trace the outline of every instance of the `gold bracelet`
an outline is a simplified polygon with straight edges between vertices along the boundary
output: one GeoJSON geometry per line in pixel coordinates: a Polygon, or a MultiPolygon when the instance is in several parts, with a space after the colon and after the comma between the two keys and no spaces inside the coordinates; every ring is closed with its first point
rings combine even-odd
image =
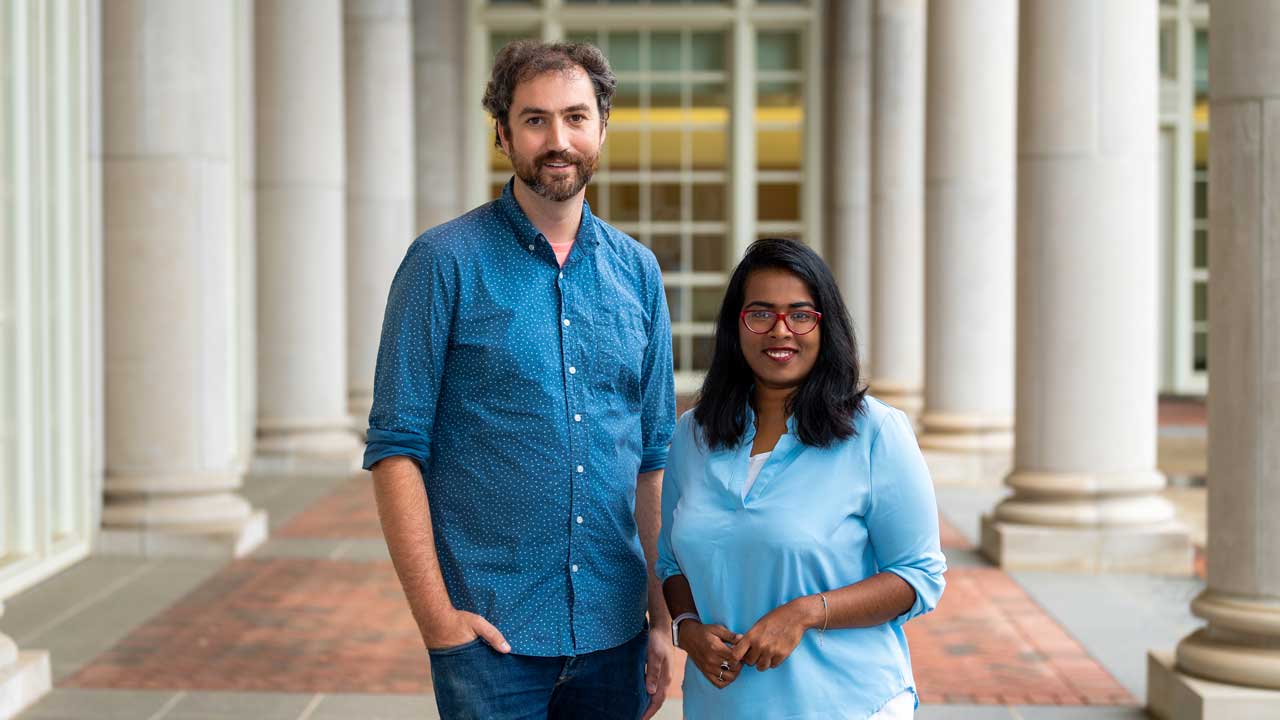
{"type": "Polygon", "coordinates": [[[819,646],[822,647],[824,638],[825,630],[827,629],[829,620],[829,608],[827,600],[824,593],[818,592],[824,608],[824,620],[822,628],[819,631],[819,646]]]}

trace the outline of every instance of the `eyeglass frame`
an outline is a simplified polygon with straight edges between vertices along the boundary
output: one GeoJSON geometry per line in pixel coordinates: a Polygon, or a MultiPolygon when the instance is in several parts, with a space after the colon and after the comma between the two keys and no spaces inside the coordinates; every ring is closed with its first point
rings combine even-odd
{"type": "Polygon", "coordinates": [[[812,309],[796,309],[781,313],[771,310],[767,310],[760,308],[750,308],[740,311],[740,320],[745,328],[750,332],[757,335],[767,334],[775,328],[780,317],[788,331],[795,335],[801,336],[809,334],[819,327],[822,317],[822,313],[812,309]],[[803,332],[798,332],[790,326],[788,316],[796,312],[803,312],[813,314],[817,319],[812,328],[803,332]],[[752,329],[746,320],[746,315],[756,313],[770,313],[773,317],[772,322],[767,330],[759,331],[752,329]]]}

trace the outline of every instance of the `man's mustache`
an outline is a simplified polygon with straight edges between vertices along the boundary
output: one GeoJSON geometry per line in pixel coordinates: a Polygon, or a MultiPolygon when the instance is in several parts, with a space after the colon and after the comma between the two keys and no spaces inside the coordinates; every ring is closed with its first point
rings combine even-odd
{"type": "Polygon", "coordinates": [[[566,163],[576,165],[583,165],[584,159],[579,155],[561,152],[553,152],[547,153],[537,158],[536,162],[539,167],[547,163],[553,162],[566,163]]]}

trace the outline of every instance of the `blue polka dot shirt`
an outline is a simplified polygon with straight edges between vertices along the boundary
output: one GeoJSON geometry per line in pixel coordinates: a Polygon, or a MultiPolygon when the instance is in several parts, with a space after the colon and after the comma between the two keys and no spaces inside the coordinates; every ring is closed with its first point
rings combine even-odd
{"type": "Polygon", "coordinates": [[[675,419],[670,322],[660,271],[651,251],[594,216],[586,202],[573,248],[561,268],[551,247],[518,206],[509,182],[500,198],[419,236],[409,249],[391,287],[380,344],[364,468],[390,456],[407,456],[419,463],[427,490],[441,571],[454,607],[483,615],[501,630],[517,654],[566,657],[618,646],[643,630],[648,572],[633,517],[637,474],[664,468],[675,419]]]}

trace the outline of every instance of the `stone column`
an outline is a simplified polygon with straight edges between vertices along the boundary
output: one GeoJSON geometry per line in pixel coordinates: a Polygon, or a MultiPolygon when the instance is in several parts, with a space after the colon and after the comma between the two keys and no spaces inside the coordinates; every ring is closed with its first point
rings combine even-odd
{"type": "Polygon", "coordinates": [[[104,205],[106,471],[99,552],[154,555],[243,554],[266,538],[266,517],[238,494],[244,470],[237,301],[239,239],[236,206],[239,179],[235,69],[238,3],[117,1],[103,14],[104,205]]]}
{"type": "Polygon", "coordinates": [[[871,104],[871,25],[873,0],[849,0],[828,5],[827,120],[826,124],[827,256],[853,319],[860,352],[865,357],[871,323],[870,170],[871,104]]]}
{"type": "MultiPolygon", "coordinates": [[[[415,234],[412,32],[409,0],[347,0],[345,7],[346,118],[347,126],[347,248],[349,409],[358,428],[365,428],[372,400],[374,374],[385,304],[392,278],[415,234]]],[[[429,103],[434,114],[446,114],[440,106],[429,103]]]]}
{"type": "Polygon", "coordinates": [[[358,463],[358,443],[349,418],[347,389],[346,186],[344,133],[343,16],[340,0],[257,0],[255,34],[256,90],[258,318],[258,453],[254,470],[351,469],[358,463]]]}
{"type": "Polygon", "coordinates": [[[238,20],[236,56],[236,86],[238,137],[237,153],[239,166],[237,197],[239,210],[237,217],[240,241],[238,247],[238,324],[240,328],[240,368],[239,393],[240,397],[241,463],[246,467],[250,466],[256,452],[257,420],[257,353],[256,186],[255,114],[254,107],[255,65],[253,57],[255,15],[252,0],[233,0],[237,3],[238,20]]]}
{"type": "MultiPolygon", "coordinates": [[[[466,211],[464,197],[473,172],[486,172],[488,167],[470,168],[465,162],[463,123],[471,117],[471,109],[466,106],[462,85],[467,31],[464,4],[453,0],[412,0],[416,148],[416,228],[424,230],[454,218],[466,211]]],[[[491,143],[492,127],[485,131],[491,143]]]]}
{"type": "MultiPolygon", "coordinates": [[[[28,244],[32,240],[19,221],[20,183],[28,183],[32,176],[19,161],[19,143],[30,142],[31,133],[16,131],[14,125],[21,123],[20,115],[31,112],[25,83],[20,83],[21,74],[29,74],[32,63],[42,65],[38,43],[30,41],[32,22],[24,6],[10,3],[0,7],[0,109],[0,199],[0,255],[12,263],[20,244],[28,244]]],[[[48,692],[51,687],[51,667],[48,651],[20,651],[13,639],[0,631],[0,719],[13,718],[48,692]]],[[[12,268],[4,267],[5,280],[0,280],[0,338],[4,338],[6,355],[0,361],[0,382],[9,383],[10,378],[31,378],[29,373],[11,374],[19,363],[9,357],[15,346],[10,339],[18,319],[9,277],[12,268]]],[[[21,464],[14,461],[17,450],[14,426],[21,422],[11,410],[10,399],[6,398],[0,411],[6,415],[0,422],[0,459],[9,474],[21,464]]],[[[21,523],[20,515],[28,507],[8,501],[0,511],[0,523],[21,523]]],[[[97,28],[87,9],[75,11],[90,32],[97,28]]],[[[3,480],[6,495],[12,492],[16,479],[7,473],[3,480]]],[[[93,39],[88,39],[74,57],[92,45],[93,39]]],[[[5,613],[0,601],[0,618],[5,613]]],[[[84,63],[97,70],[96,63],[84,63]]],[[[7,551],[15,548],[4,542],[7,551]]]]}
{"type": "Polygon", "coordinates": [[[872,80],[871,206],[872,268],[871,337],[869,363],[872,393],[915,418],[921,409],[924,366],[924,151],[926,0],[877,0],[874,10],[872,80]]]}
{"type": "Polygon", "coordinates": [[[1014,384],[1014,233],[1017,55],[1017,0],[949,0],[929,4],[925,259],[926,299],[925,388],[920,444],[929,454],[936,480],[942,467],[956,471],[956,480],[999,480],[1009,470],[1013,438],[1014,384]]]}
{"type": "Polygon", "coordinates": [[[983,519],[982,550],[1004,568],[1049,568],[1072,571],[1149,571],[1186,574],[1191,570],[1191,548],[1186,528],[1174,520],[1174,507],[1160,495],[1166,480],[1155,468],[1158,268],[1156,114],[1156,6],[1144,0],[1027,0],[1021,5],[1019,73],[1017,251],[1017,378],[1015,467],[1005,482],[1015,493],[983,519]]]}
{"type": "Polygon", "coordinates": [[[1209,201],[1211,281],[1209,287],[1209,449],[1207,587],[1191,604],[1191,611],[1208,624],[1181,641],[1176,650],[1176,670],[1170,654],[1150,654],[1148,699],[1155,716],[1172,720],[1280,717],[1280,527],[1275,520],[1280,513],[1280,376],[1280,198],[1275,191],[1280,185],[1280,5],[1268,0],[1215,4],[1210,21],[1210,80],[1209,201]]]}
{"type": "MultiPolygon", "coordinates": [[[[48,651],[20,651],[14,641],[7,635],[0,633],[0,719],[12,718],[45,694],[51,689],[51,667],[48,651]]],[[[0,602],[0,617],[5,607],[0,602]]]]}

